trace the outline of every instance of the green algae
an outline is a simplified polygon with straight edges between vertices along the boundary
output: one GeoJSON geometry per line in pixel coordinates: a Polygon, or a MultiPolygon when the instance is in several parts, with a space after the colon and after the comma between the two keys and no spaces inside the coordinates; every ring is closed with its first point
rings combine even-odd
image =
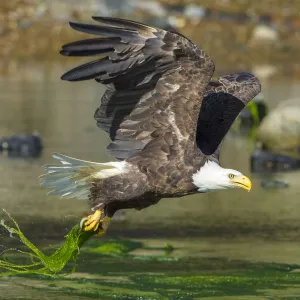
{"type": "MultiPolygon", "coordinates": [[[[15,249],[7,249],[1,253],[1,257],[12,258],[16,261],[20,257],[30,262],[26,264],[18,264],[7,259],[0,259],[0,276],[25,275],[42,275],[46,276],[65,275],[74,273],[79,253],[79,250],[82,246],[94,233],[80,230],[80,225],[76,224],[65,237],[64,243],[48,256],[38,249],[22,232],[16,221],[5,211],[13,226],[9,226],[1,219],[1,224],[11,235],[15,235],[25,248],[25,250],[15,249]],[[66,272],[64,270],[70,260],[73,262],[72,267],[66,272]]],[[[103,241],[95,240],[91,242],[91,246],[84,250],[90,253],[94,253],[98,255],[113,256],[131,256],[133,260],[169,261],[178,260],[164,255],[159,256],[147,255],[142,256],[129,254],[130,252],[140,248],[143,249],[151,250],[142,243],[136,241],[121,239],[104,239],[103,241]]],[[[169,249],[167,256],[174,249],[170,244],[161,249],[164,250],[169,249]]]]}
{"type": "MultiPolygon", "coordinates": [[[[206,269],[205,261],[199,261],[195,260],[195,265],[188,269],[189,263],[186,259],[173,263],[175,272],[170,265],[164,262],[160,263],[164,271],[151,274],[152,268],[152,262],[144,265],[134,261],[130,256],[118,257],[96,256],[92,257],[93,265],[98,265],[97,274],[97,278],[92,278],[78,277],[74,278],[66,277],[62,277],[55,279],[57,284],[53,285],[45,284],[43,290],[48,292],[53,290],[67,294],[99,299],[164,299],[196,299],[220,297],[240,297],[236,299],[249,299],[261,299],[262,295],[268,299],[276,295],[276,299],[298,299],[296,298],[287,298],[288,292],[296,294],[300,292],[300,273],[291,273],[284,265],[270,264],[262,266],[259,263],[253,264],[245,262],[229,262],[223,259],[223,267],[227,270],[218,269],[213,271],[209,271],[201,269],[202,264],[206,269]],[[120,271],[110,269],[111,264],[117,265],[120,271]],[[109,261],[109,265],[102,264],[103,260],[109,261]],[[98,263],[95,262],[97,257],[98,263]],[[109,268],[111,272],[107,272],[109,268]],[[226,274],[227,271],[230,275],[226,274]]],[[[41,288],[33,285],[28,285],[33,288],[41,288]]],[[[86,269],[85,264],[82,268],[86,269]]]]}
{"type": "Polygon", "coordinates": [[[149,247],[141,242],[126,239],[116,238],[104,239],[99,240],[93,240],[89,243],[89,247],[87,249],[83,249],[83,251],[87,251],[92,253],[96,253],[100,255],[109,256],[127,256],[134,260],[149,261],[176,261],[179,259],[169,256],[174,251],[174,247],[166,242],[162,247],[149,247]],[[136,253],[131,253],[136,250],[141,250],[143,253],[143,255],[139,255],[136,253]],[[154,251],[159,251],[159,255],[153,255],[151,252],[154,251]]]}
{"type": "Polygon", "coordinates": [[[116,238],[118,239],[108,239],[91,241],[91,247],[89,247],[89,251],[100,254],[105,255],[110,255],[123,256],[127,255],[134,250],[141,248],[145,248],[144,247],[143,243],[135,241],[124,239],[120,239],[116,238]]]}
{"type": "MultiPolygon", "coordinates": [[[[23,277],[19,284],[25,288],[48,294],[52,292],[63,294],[65,299],[72,299],[68,297],[77,297],[81,299],[130,299],[134,300],[153,299],[207,299],[226,297],[223,299],[251,299],[255,300],[262,299],[299,299],[287,296],[300,294],[300,274],[298,265],[257,262],[252,262],[241,260],[229,260],[225,258],[218,258],[182,257],[178,260],[168,261],[155,260],[153,255],[145,255],[145,260],[139,260],[140,256],[130,252],[139,249],[158,249],[156,247],[133,240],[105,238],[102,239],[93,239],[81,249],[77,264],[77,271],[68,277],[30,276],[23,277]]],[[[163,252],[163,246],[160,252],[156,252],[159,258],[163,252]]]]}
{"type": "Polygon", "coordinates": [[[254,122],[254,126],[258,126],[260,122],[259,114],[257,104],[255,101],[252,101],[248,103],[246,107],[250,112],[254,122]]]}
{"type": "MultiPolygon", "coordinates": [[[[284,296],[292,287],[299,287],[300,281],[300,273],[292,272],[297,266],[284,264],[266,263],[253,263],[245,261],[230,260],[223,258],[209,259],[211,258],[198,258],[190,259],[186,257],[174,262],[136,261],[133,257],[129,256],[116,259],[115,257],[106,257],[105,261],[103,257],[97,257],[88,256],[95,266],[97,258],[101,262],[101,269],[96,270],[100,278],[88,282],[96,285],[89,288],[89,295],[96,295],[103,292],[108,298],[107,286],[110,288],[111,298],[114,299],[114,292],[116,288],[124,289],[124,293],[123,298],[134,299],[139,299],[138,295],[142,295],[142,293],[156,291],[156,299],[162,299],[165,297],[168,299],[193,299],[205,297],[239,296],[244,295],[253,296],[276,295],[280,289],[284,296]],[[123,278],[128,278],[130,282],[117,283],[109,280],[109,274],[123,278]],[[125,289],[129,288],[137,293],[136,298],[130,298],[125,289]],[[102,274],[107,274],[104,278],[102,274]]],[[[93,273],[92,267],[86,265],[80,267],[93,273]]],[[[83,282],[77,278],[76,283],[83,282]]],[[[82,291],[79,293],[86,293],[82,291]]]]}
{"type": "Polygon", "coordinates": [[[30,251],[20,253],[30,257],[33,263],[8,271],[5,264],[0,267],[6,270],[5,275],[12,271],[18,271],[14,274],[26,274],[26,277],[19,278],[17,285],[29,290],[50,294],[54,292],[63,295],[65,299],[77,298],[82,299],[130,299],[134,300],[153,299],[210,299],[214,298],[235,299],[274,299],[299,300],[300,288],[300,278],[299,265],[253,262],[238,260],[230,260],[223,258],[180,257],[179,259],[171,256],[163,257],[165,246],[159,248],[133,240],[113,238],[92,239],[85,247],[80,248],[88,238],[87,233],[81,236],[77,225],[72,228],[66,237],[65,243],[59,248],[61,254],[54,255],[58,250],[48,257],[41,252],[24,237],[19,227],[12,218],[13,227],[2,224],[10,233],[17,236],[30,251]],[[60,274],[65,267],[64,262],[59,265],[53,262],[59,255],[77,262],[77,272],[67,277],[49,275],[60,274]],[[145,255],[135,255],[135,250],[142,251],[145,255]],[[153,249],[158,256],[150,255],[153,249]],[[78,257],[79,247],[81,255],[78,257]],[[73,241],[70,246],[68,241],[73,241]]]}
{"type": "Polygon", "coordinates": [[[13,252],[21,255],[28,259],[31,262],[22,266],[4,259],[0,261],[0,276],[8,276],[26,274],[35,274],[53,276],[58,274],[63,275],[69,274],[75,271],[76,263],[78,256],[80,247],[95,233],[91,232],[80,231],[80,225],[76,224],[65,237],[65,240],[62,246],[58,247],[51,255],[46,255],[42,252],[32,243],[28,240],[22,232],[16,221],[5,211],[5,212],[13,224],[13,227],[8,225],[1,219],[1,225],[12,235],[16,235],[21,243],[24,245],[26,250],[14,249],[8,249],[2,252],[2,257],[13,252]],[[73,261],[73,265],[67,273],[61,273],[69,261],[73,261]]]}

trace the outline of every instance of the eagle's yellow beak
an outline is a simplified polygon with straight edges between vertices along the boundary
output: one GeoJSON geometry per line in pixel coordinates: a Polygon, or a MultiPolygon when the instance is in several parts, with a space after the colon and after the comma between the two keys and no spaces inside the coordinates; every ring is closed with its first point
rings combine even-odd
{"type": "Polygon", "coordinates": [[[237,186],[238,187],[245,189],[248,191],[250,191],[252,186],[251,180],[247,177],[243,175],[239,176],[235,176],[232,180],[231,178],[231,183],[237,186]]]}

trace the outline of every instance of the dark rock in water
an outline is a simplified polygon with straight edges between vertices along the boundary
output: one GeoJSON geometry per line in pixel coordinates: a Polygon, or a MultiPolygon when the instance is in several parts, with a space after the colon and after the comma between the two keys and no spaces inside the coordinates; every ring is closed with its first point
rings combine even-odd
{"type": "Polygon", "coordinates": [[[39,135],[33,134],[20,134],[22,135],[17,135],[9,137],[0,138],[0,151],[5,152],[11,157],[35,157],[39,156],[43,147],[41,139],[39,135]]]}
{"type": "Polygon", "coordinates": [[[287,156],[276,154],[275,154],[271,152],[260,150],[256,150],[251,156],[251,171],[254,173],[262,173],[283,172],[290,171],[299,169],[300,167],[300,160],[287,156]]]}
{"type": "Polygon", "coordinates": [[[289,186],[289,184],[283,181],[275,180],[265,180],[261,181],[261,187],[265,189],[277,189],[288,188],[289,186]]]}

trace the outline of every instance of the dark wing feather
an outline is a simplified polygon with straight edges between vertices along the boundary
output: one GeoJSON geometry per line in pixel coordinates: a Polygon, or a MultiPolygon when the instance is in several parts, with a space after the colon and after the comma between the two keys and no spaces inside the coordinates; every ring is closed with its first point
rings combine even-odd
{"type": "Polygon", "coordinates": [[[224,137],[227,133],[236,118],[243,108],[260,92],[261,88],[259,80],[253,74],[244,72],[242,73],[232,74],[224,76],[216,80],[211,81],[208,87],[202,103],[198,121],[196,140],[199,148],[204,154],[209,155],[215,153],[224,137]]]}
{"type": "Polygon", "coordinates": [[[125,159],[133,156],[142,150],[143,154],[163,159],[172,154],[183,157],[187,142],[192,141],[194,146],[198,114],[204,94],[214,70],[214,64],[208,55],[183,36],[131,21],[112,18],[94,17],[95,20],[107,25],[92,25],[71,23],[71,28],[103,37],[76,42],[63,46],[61,53],[67,56],[92,56],[99,55],[101,58],[73,69],[62,76],[62,79],[72,81],[85,80],[93,78],[106,85],[107,89],[102,98],[100,107],[95,111],[95,118],[99,127],[109,133],[112,142],[108,147],[108,151],[118,159],[125,159]]]}

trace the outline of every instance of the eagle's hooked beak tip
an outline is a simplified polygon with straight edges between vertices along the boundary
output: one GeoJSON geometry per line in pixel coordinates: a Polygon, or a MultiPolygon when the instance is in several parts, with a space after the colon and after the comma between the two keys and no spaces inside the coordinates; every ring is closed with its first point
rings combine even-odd
{"type": "Polygon", "coordinates": [[[235,177],[232,181],[232,183],[238,187],[242,188],[248,191],[249,193],[252,187],[252,183],[251,180],[247,177],[243,175],[241,176],[235,177]]]}

